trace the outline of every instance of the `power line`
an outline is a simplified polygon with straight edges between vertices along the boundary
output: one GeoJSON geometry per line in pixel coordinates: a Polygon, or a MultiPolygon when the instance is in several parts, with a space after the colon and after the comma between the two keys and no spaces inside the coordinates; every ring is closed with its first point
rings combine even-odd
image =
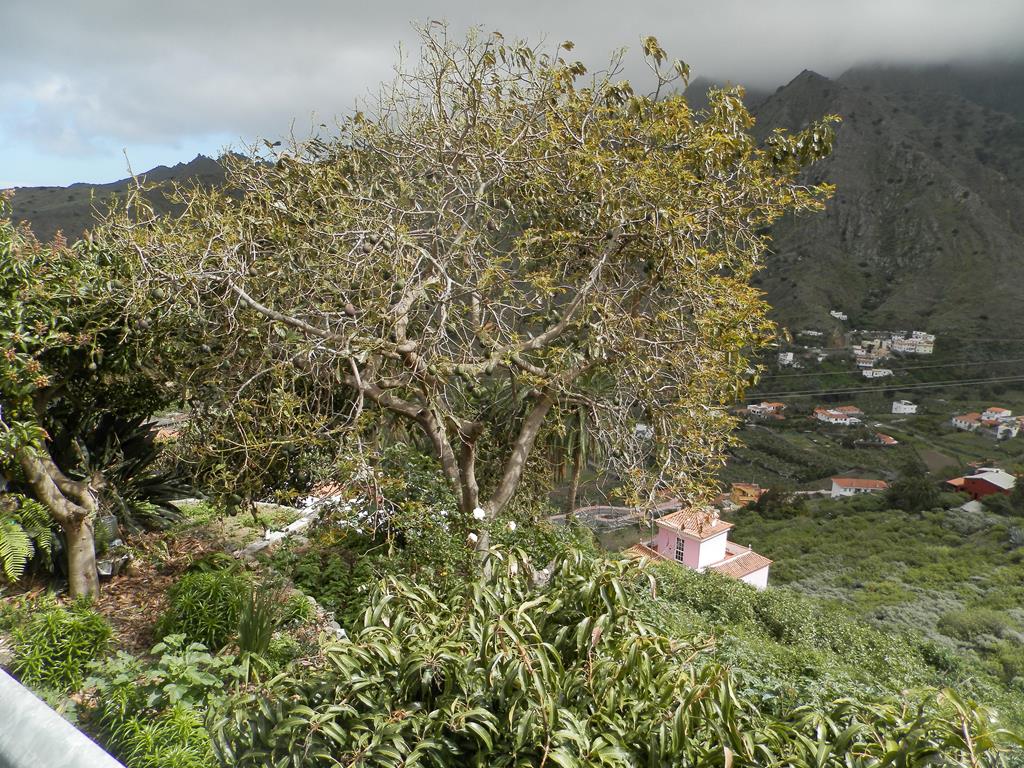
{"type": "Polygon", "coordinates": [[[1024,382],[1024,375],[998,377],[913,384],[872,386],[829,390],[787,391],[760,393],[742,398],[745,403],[772,397],[805,397],[819,395],[833,395],[854,394],[862,392],[876,392],[886,389],[901,391],[921,389],[941,388],[990,383],[1024,382]]]}

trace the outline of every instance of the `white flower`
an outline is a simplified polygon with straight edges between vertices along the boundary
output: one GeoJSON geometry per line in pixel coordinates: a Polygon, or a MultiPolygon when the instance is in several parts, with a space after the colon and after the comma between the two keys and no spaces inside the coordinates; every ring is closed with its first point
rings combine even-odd
{"type": "Polygon", "coordinates": [[[473,515],[474,519],[479,520],[483,520],[486,518],[486,514],[485,510],[480,507],[476,507],[473,511],[473,515]]]}
{"type": "Polygon", "coordinates": [[[475,543],[478,541],[478,537],[476,533],[472,532],[468,534],[468,538],[470,542],[475,543]]]}
{"type": "Polygon", "coordinates": [[[511,521],[508,523],[508,527],[510,531],[515,531],[517,527],[517,525],[515,521],[511,521]]]}

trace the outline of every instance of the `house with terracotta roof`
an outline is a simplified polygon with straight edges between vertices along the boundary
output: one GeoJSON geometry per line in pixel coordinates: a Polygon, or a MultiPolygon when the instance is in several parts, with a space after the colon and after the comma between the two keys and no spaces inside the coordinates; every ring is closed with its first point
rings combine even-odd
{"type": "Polygon", "coordinates": [[[982,425],[989,428],[995,429],[1004,424],[1013,424],[1015,421],[1011,410],[996,406],[991,406],[980,414],[982,425]]]}
{"type": "Polygon", "coordinates": [[[758,484],[748,483],[732,483],[731,485],[729,497],[732,502],[739,506],[745,506],[756,501],[765,493],[766,489],[762,489],[758,484]]]}
{"type": "Polygon", "coordinates": [[[832,484],[830,498],[837,498],[866,493],[875,493],[887,490],[889,486],[887,482],[881,480],[857,478],[831,477],[832,484]]]}
{"type": "Polygon", "coordinates": [[[814,418],[819,421],[830,424],[845,426],[854,426],[861,423],[861,419],[853,414],[845,412],[839,409],[828,409],[819,407],[814,410],[814,418]]]}
{"type": "Polygon", "coordinates": [[[952,424],[956,429],[964,431],[976,431],[981,425],[981,414],[974,412],[965,414],[952,416],[952,424]]]}
{"type": "Polygon", "coordinates": [[[883,446],[890,447],[898,445],[898,441],[891,436],[883,433],[875,433],[875,437],[878,442],[883,446]]]}
{"type": "Polygon", "coordinates": [[[843,406],[838,406],[831,410],[851,416],[858,417],[863,417],[864,413],[860,408],[852,405],[845,405],[843,406]]]}
{"type": "Polygon", "coordinates": [[[965,492],[970,495],[972,499],[977,500],[986,496],[998,493],[1009,495],[1016,485],[1016,477],[1001,469],[992,467],[980,467],[967,475],[951,479],[945,482],[953,490],[965,492]]]}
{"type": "Polygon", "coordinates": [[[750,549],[729,541],[728,532],[735,526],[720,519],[717,510],[712,507],[688,507],[666,515],[655,521],[658,529],[655,539],[645,544],[638,544],[625,551],[631,557],[652,557],[670,561],[700,572],[713,571],[745,582],[763,590],[767,585],[771,561],[750,549]]]}

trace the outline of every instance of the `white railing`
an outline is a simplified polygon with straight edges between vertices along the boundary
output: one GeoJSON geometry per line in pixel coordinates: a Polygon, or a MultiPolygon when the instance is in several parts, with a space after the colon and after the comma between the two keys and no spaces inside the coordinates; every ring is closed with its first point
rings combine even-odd
{"type": "Polygon", "coordinates": [[[0,670],[0,768],[125,768],[122,764],[115,760],[86,736],[2,670],[0,670]]]}

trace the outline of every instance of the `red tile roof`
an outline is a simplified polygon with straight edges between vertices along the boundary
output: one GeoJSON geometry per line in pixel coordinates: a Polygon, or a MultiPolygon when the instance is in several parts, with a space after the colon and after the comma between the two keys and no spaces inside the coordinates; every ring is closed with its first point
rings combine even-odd
{"type": "Polygon", "coordinates": [[[753,551],[749,551],[736,557],[714,565],[708,567],[718,573],[734,578],[740,579],[772,564],[771,560],[753,551]]]}
{"type": "Polygon", "coordinates": [[[863,411],[857,407],[850,405],[845,406],[839,406],[831,410],[833,410],[842,413],[852,415],[863,415],[863,411]]]}
{"type": "Polygon", "coordinates": [[[954,420],[973,422],[980,421],[981,418],[981,414],[973,412],[957,416],[953,416],[954,420]]]}
{"type": "Polygon", "coordinates": [[[630,547],[623,552],[626,556],[635,558],[648,557],[656,559],[662,559],[662,556],[655,550],[641,543],[639,543],[630,547]]]}
{"type": "Polygon", "coordinates": [[[761,487],[757,484],[753,483],[740,483],[739,482],[730,484],[732,488],[750,491],[759,491],[761,487]]]}
{"type": "Polygon", "coordinates": [[[656,520],[657,525],[671,528],[690,536],[703,540],[733,528],[733,524],[720,519],[716,510],[710,507],[698,508],[689,507],[667,515],[656,520]]]}
{"type": "Polygon", "coordinates": [[[851,488],[884,490],[889,487],[887,482],[881,480],[869,479],[832,477],[832,482],[842,488],[851,488]]]}

